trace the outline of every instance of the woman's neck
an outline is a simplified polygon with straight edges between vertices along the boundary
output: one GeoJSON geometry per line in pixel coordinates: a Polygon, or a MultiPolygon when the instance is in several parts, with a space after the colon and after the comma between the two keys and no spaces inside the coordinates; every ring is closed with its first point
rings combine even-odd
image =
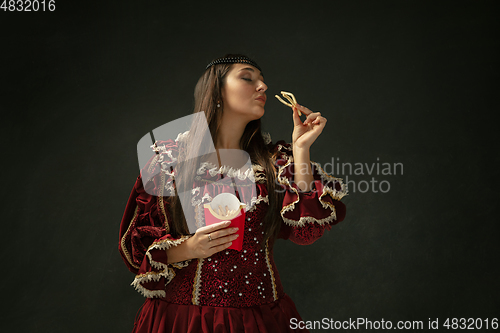
{"type": "Polygon", "coordinates": [[[241,137],[242,137],[247,124],[242,122],[235,119],[232,121],[227,117],[223,117],[218,133],[217,138],[217,142],[214,143],[216,149],[241,149],[240,144],[241,137]]]}

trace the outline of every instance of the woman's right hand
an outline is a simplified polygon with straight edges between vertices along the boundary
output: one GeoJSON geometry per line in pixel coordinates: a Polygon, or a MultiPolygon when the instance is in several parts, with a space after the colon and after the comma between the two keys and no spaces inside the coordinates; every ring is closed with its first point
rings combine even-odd
{"type": "Polygon", "coordinates": [[[215,253],[222,251],[229,247],[233,242],[240,235],[236,234],[238,227],[228,228],[232,221],[225,221],[199,228],[194,235],[187,240],[191,255],[190,256],[194,258],[204,258],[209,257],[215,253]]]}

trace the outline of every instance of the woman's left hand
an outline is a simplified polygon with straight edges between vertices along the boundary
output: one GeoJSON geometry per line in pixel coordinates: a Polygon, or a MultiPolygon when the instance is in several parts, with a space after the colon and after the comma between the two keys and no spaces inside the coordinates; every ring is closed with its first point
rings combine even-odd
{"type": "Polygon", "coordinates": [[[296,103],[296,107],[293,107],[293,114],[294,128],[292,136],[293,144],[293,148],[305,149],[309,149],[312,144],[321,133],[326,124],[327,120],[326,118],[322,117],[320,112],[313,112],[307,108],[296,103]],[[298,114],[298,110],[307,116],[307,117],[303,123],[298,114]]]}

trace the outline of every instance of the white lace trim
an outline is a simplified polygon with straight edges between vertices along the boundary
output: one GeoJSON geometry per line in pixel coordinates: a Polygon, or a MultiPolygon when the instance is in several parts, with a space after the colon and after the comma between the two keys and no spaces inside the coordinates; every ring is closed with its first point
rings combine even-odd
{"type": "MultiPolygon", "coordinates": [[[[347,186],[343,181],[341,178],[337,178],[326,173],[321,167],[318,163],[310,161],[312,165],[313,164],[321,177],[323,181],[325,181],[329,183],[333,183],[333,184],[332,188],[328,187],[328,194],[330,194],[331,195],[333,199],[340,200],[345,196],[348,195],[348,190],[347,186]],[[341,187],[341,189],[340,190],[336,190],[335,185],[335,183],[339,183],[341,187]]],[[[325,185],[323,193],[325,192],[326,187],[325,185]]],[[[322,194],[321,197],[323,196],[322,194]]]]}
{"type": "Polygon", "coordinates": [[[264,167],[260,166],[262,165],[256,164],[252,164],[252,167],[254,171],[254,173],[264,173],[264,167]]]}
{"type": "Polygon", "coordinates": [[[330,216],[327,217],[322,219],[317,219],[311,216],[306,216],[300,217],[299,221],[286,218],[283,215],[283,219],[285,223],[293,227],[302,227],[306,225],[308,223],[316,223],[320,225],[323,225],[331,222],[332,221],[336,220],[336,214],[335,209],[333,206],[333,210],[330,215],[330,216]]]}
{"type": "Polygon", "coordinates": [[[211,197],[209,193],[205,193],[201,199],[196,200],[196,196],[199,196],[201,192],[200,191],[200,187],[196,187],[195,189],[194,187],[191,193],[192,195],[191,203],[193,207],[199,206],[201,204],[211,202],[213,198],[211,197]]]}
{"type": "Polygon", "coordinates": [[[189,131],[189,130],[183,133],[179,133],[176,139],[175,138],[175,142],[183,141],[187,138],[189,131]]]}
{"type": "Polygon", "coordinates": [[[238,179],[243,180],[248,179],[255,183],[255,174],[254,169],[261,172],[262,168],[260,165],[252,165],[252,167],[243,172],[239,169],[235,169],[235,168],[224,165],[219,168],[214,164],[209,162],[203,162],[197,172],[198,176],[204,174],[207,169],[212,178],[218,174],[223,174],[235,178],[237,177],[238,179]]]}
{"type": "Polygon", "coordinates": [[[252,166],[254,173],[254,182],[257,183],[265,183],[267,179],[265,175],[265,171],[263,167],[260,165],[256,164],[252,165],[252,166]]]}
{"type": "Polygon", "coordinates": [[[158,146],[156,141],[154,144],[150,146],[155,153],[159,155],[156,156],[161,156],[161,160],[158,162],[162,162],[165,154],[172,160],[167,162],[165,163],[171,164],[177,161],[177,158],[173,157],[172,153],[172,149],[167,150],[167,147],[164,145],[158,146]]]}
{"type": "Polygon", "coordinates": [[[272,142],[272,141],[270,133],[264,132],[262,132],[262,137],[263,135],[264,142],[266,145],[272,142]]]}
{"type": "Polygon", "coordinates": [[[289,152],[293,152],[293,148],[292,144],[289,144],[289,146],[285,146],[280,144],[277,144],[278,150],[281,152],[283,152],[283,150],[288,150],[289,152]]]}
{"type": "MultiPolygon", "coordinates": [[[[281,176],[285,168],[293,162],[293,156],[284,155],[287,159],[287,161],[284,165],[279,167],[278,175],[277,178],[279,183],[286,186],[287,187],[297,195],[297,199],[293,202],[289,204],[281,209],[280,213],[283,219],[285,220],[284,214],[288,211],[292,211],[295,207],[295,203],[298,203],[300,200],[298,190],[291,186],[291,185],[289,181],[286,177],[281,176]]],[[[281,148],[287,148],[279,144],[278,148],[281,152],[281,148]]]]}
{"type": "Polygon", "coordinates": [[[165,190],[167,190],[169,194],[169,196],[174,196],[176,195],[174,185],[173,187],[173,182],[169,181],[170,182],[166,182],[165,186],[165,190]]]}
{"type": "Polygon", "coordinates": [[[175,170],[170,171],[172,170],[170,168],[172,163],[170,162],[162,162],[161,165],[161,171],[166,174],[166,175],[172,177],[170,178],[175,179],[175,170]]]}
{"type": "Polygon", "coordinates": [[[165,297],[166,295],[164,290],[149,290],[141,284],[153,281],[157,282],[164,276],[167,285],[175,277],[175,273],[172,267],[168,265],[179,268],[186,267],[191,260],[188,260],[183,262],[172,264],[166,264],[159,262],[153,260],[150,251],[153,250],[166,250],[173,246],[177,246],[192,236],[183,236],[176,240],[170,240],[168,239],[155,242],[148,248],[146,254],[152,267],[159,270],[159,272],[147,272],[143,274],[137,274],[131,285],[144,296],[149,298],[156,297],[165,297]]]}
{"type": "Polygon", "coordinates": [[[246,212],[251,212],[255,210],[257,206],[260,202],[267,202],[265,203],[269,204],[269,199],[267,194],[265,197],[264,197],[259,194],[258,197],[252,197],[251,202],[249,207],[247,204],[246,208],[246,212]]]}

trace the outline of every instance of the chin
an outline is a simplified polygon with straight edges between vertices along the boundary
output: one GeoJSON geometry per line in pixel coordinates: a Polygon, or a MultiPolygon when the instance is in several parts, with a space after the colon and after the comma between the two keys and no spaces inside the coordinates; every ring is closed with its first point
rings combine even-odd
{"type": "Polygon", "coordinates": [[[246,118],[248,122],[250,121],[257,120],[263,117],[265,111],[264,107],[260,107],[256,108],[239,113],[239,115],[237,116],[244,118],[245,120],[246,118]]]}
{"type": "Polygon", "coordinates": [[[256,116],[255,120],[257,119],[261,119],[259,118],[263,117],[263,116],[265,112],[265,110],[262,106],[261,110],[255,113],[256,116]]]}

